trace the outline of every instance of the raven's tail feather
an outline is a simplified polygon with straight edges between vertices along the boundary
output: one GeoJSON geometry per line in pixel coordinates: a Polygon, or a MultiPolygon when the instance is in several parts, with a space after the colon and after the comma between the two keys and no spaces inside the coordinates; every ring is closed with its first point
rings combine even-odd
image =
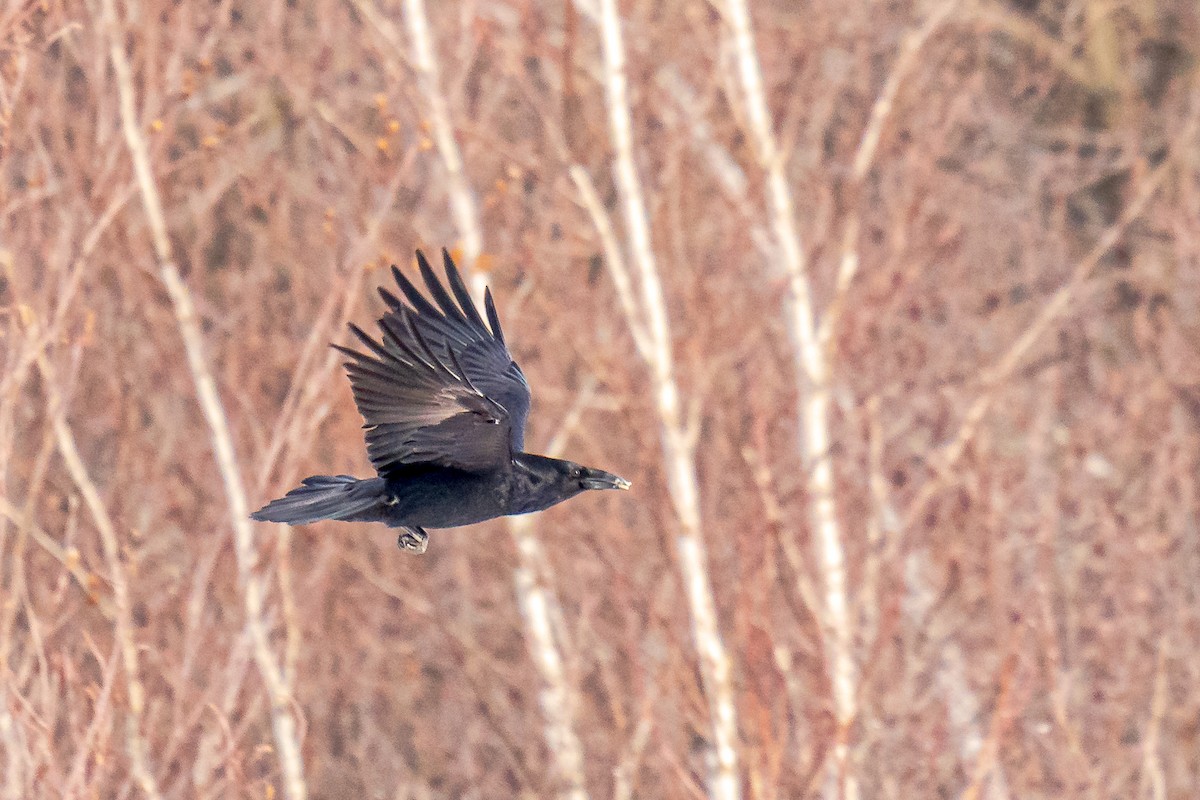
{"type": "Polygon", "coordinates": [[[250,515],[255,520],[285,523],[293,525],[305,524],[322,520],[365,521],[382,521],[385,504],[385,482],[383,478],[359,479],[346,475],[332,476],[314,476],[304,479],[301,485],[250,515]]]}

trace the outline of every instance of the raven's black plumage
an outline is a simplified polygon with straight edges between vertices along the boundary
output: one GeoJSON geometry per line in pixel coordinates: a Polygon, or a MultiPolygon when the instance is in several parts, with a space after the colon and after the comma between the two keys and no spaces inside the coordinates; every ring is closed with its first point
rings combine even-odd
{"type": "Polygon", "coordinates": [[[377,341],[353,324],[349,326],[368,353],[333,345],[351,359],[345,363],[356,404],[365,421],[368,456],[379,477],[360,480],[347,475],[309,477],[300,486],[254,513],[253,519],[300,525],[324,519],[379,522],[403,529],[398,541],[400,547],[422,553],[428,543],[425,528],[457,527],[502,516],[542,510],[588,489],[628,489],[629,483],[616,475],[570,462],[523,452],[524,432],[531,396],[525,377],[507,349],[490,290],[485,292],[485,324],[448,253],[442,250],[449,293],[420,251],[416,256],[428,299],[393,265],[392,271],[403,300],[381,287],[380,293],[389,309],[378,322],[382,335],[377,341]]]}

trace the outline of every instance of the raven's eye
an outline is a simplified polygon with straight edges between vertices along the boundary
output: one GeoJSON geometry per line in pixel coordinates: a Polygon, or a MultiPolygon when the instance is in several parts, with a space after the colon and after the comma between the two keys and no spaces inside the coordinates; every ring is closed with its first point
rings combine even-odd
{"type": "Polygon", "coordinates": [[[576,479],[581,479],[583,476],[583,468],[577,467],[573,468],[570,474],[571,478],[576,479]]]}

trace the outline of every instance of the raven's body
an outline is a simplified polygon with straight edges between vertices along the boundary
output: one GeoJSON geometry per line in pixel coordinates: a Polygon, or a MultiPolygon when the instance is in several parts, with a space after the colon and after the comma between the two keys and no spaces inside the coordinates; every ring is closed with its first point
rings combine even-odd
{"type": "Polygon", "coordinates": [[[625,489],[629,482],[612,474],[559,459],[524,453],[522,447],[530,396],[524,376],[507,351],[490,293],[484,297],[490,330],[476,311],[449,256],[444,254],[447,277],[457,302],[447,293],[418,252],[422,275],[437,306],[427,300],[393,266],[393,272],[408,304],[381,290],[391,310],[379,321],[384,335],[379,342],[350,326],[372,355],[338,347],[354,360],[347,363],[356,402],[366,421],[368,453],[380,476],[364,480],[348,476],[316,476],[251,515],[256,519],[297,525],[322,520],[377,522],[401,529],[400,547],[422,553],[428,541],[424,528],[458,527],[503,516],[540,511],[588,489],[625,489]]]}
{"type": "Polygon", "coordinates": [[[385,492],[390,504],[384,507],[383,521],[391,527],[449,528],[473,524],[513,513],[510,509],[511,487],[511,469],[478,474],[455,469],[432,467],[414,471],[410,476],[394,476],[386,480],[385,492]]]}

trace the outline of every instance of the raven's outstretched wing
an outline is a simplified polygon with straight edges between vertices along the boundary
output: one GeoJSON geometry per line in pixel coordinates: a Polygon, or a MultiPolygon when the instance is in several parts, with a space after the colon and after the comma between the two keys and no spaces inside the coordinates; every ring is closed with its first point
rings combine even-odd
{"type": "MultiPolygon", "coordinates": [[[[391,310],[379,321],[381,325],[397,325],[406,319],[411,321],[411,327],[440,358],[460,367],[469,384],[504,409],[508,417],[511,452],[523,452],[525,426],[531,400],[530,389],[522,372],[507,349],[490,290],[486,291],[484,299],[488,324],[481,318],[449,253],[444,248],[442,252],[447,281],[453,296],[445,289],[421,251],[416,254],[420,271],[432,301],[428,299],[393,265],[392,272],[408,304],[381,287],[380,294],[391,310]]],[[[408,340],[405,345],[411,348],[414,343],[408,340]]]]}
{"type": "Polygon", "coordinates": [[[378,472],[384,476],[409,464],[427,463],[482,473],[504,465],[511,457],[511,418],[504,408],[481,391],[457,361],[454,350],[437,353],[415,324],[414,314],[401,307],[379,321],[384,335],[377,342],[353,324],[349,327],[370,352],[366,354],[334,345],[352,359],[346,363],[356,404],[365,421],[368,456],[378,472]]]}

